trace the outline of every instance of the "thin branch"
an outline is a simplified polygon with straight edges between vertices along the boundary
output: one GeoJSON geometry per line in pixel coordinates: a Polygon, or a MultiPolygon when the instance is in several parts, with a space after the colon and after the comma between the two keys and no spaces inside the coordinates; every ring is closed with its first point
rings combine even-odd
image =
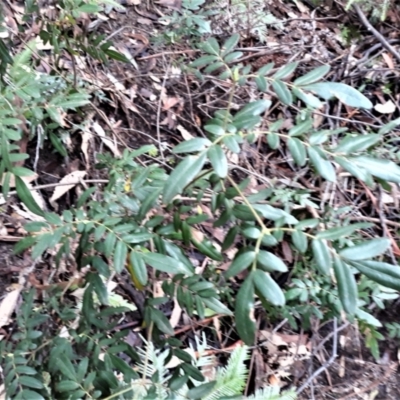
{"type": "Polygon", "coordinates": [[[362,23],[375,37],[382,45],[384,47],[400,62],[400,55],[380,32],[374,28],[365,15],[358,4],[353,4],[353,6],[359,17],[362,23]]]}

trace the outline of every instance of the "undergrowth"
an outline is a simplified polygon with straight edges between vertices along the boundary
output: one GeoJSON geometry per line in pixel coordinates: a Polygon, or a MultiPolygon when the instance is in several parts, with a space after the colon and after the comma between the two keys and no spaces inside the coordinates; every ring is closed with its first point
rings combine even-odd
{"type": "MultiPolygon", "coordinates": [[[[343,174],[371,188],[400,183],[400,169],[387,141],[400,120],[394,120],[376,130],[349,131],[345,128],[329,129],[319,128],[314,122],[314,113],[328,103],[339,101],[351,108],[372,109],[368,94],[342,83],[329,81],[330,66],[324,64],[305,73],[298,73],[296,61],[276,69],[272,62],[256,70],[239,62],[244,53],[237,50],[241,35],[235,34],[222,43],[212,36],[198,46],[200,56],[183,71],[204,82],[213,75],[230,86],[228,106],[219,110],[204,124],[201,137],[194,137],[175,146],[172,152],[178,161],[170,170],[153,158],[155,147],[150,145],[134,150],[125,149],[119,158],[104,153],[98,156],[96,168],[109,178],[104,186],[87,188],[72,207],[60,213],[48,212],[39,206],[24,178],[34,173],[20,163],[29,157],[20,151],[19,142],[24,136],[36,137],[39,146],[48,138],[59,153],[67,155],[60,133],[68,128],[67,117],[71,110],[83,113],[93,94],[77,75],[63,77],[59,74],[36,72],[34,42],[28,43],[22,53],[12,56],[1,41],[2,77],[0,108],[1,159],[2,192],[6,198],[14,183],[20,200],[39,218],[23,226],[28,233],[15,247],[16,253],[29,254],[34,262],[47,258],[50,263],[74,274],[64,291],[28,291],[16,316],[15,332],[0,343],[4,382],[8,398],[22,399],[43,398],[195,399],[242,398],[248,378],[248,347],[239,345],[224,368],[205,375],[206,368],[215,364],[207,355],[207,338],[197,339],[193,349],[178,339],[164,310],[176,301],[190,318],[202,320],[207,316],[217,316],[233,326],[237,335],[249,347],[257,342],[256,316],[263,311],[276,323],[286,317],[294,329],[309,329],[312,318],[323,321],[335,318],[358,322],[375,357],[379,357],[380,323],[368,310],[372,304],[384,309],[385,301],[397,298],[400,287],[400,267],[387,260],[392,241],[384,237],[375,237],[374,224],[367,222],[353,223],[347,216],[353,205],[341,210],[319,207],[311,193],[266,177],[236,174],[233,154],[241,154],[244,148],[258,142],[268,147],[269,152],[280,151],[294,170],[306,171],[317,185],[340,185],[343,174]],[[116,276],[128,282],[137,296],[133,308],[110,304],[111,295],[106,284],[116,276]],[[138,311],[144,338],[142,347],[127,344],[128,330],[119,329],[120,320],[133,309],[138,311]],[[295,115],[290,127],[283,118],[268,116],[274,103],[290,108],[295,115]],[[244,86],[258,88],[255,100],[237,106],[233,100],[244,86]],[[278,251],[284,241],[297,257],[290,268],[278,251]],[[218,243],[201,228],[205,222],[224,232],[218,243]],[[200,274],[193,262],[193,253],[209,262],[200,274]],[[69,294],[78,287],[85,293],[77,306],[69,294]],[[219,270],[220,263],[229,260],[227,271],[219,270]],[[254,189],[254,178],[263,188],[254,189]],[[162,293],[153,289],[161,282],[162,293]]],[[[85,52],[102,60],[123,58],[107,44],[100,55],[88,49],[102,42],[103,37],[93,37],[85,47],[46,21],[42,39],[58,43],[58,52],[85,52]]],[[[79,2],[65,8],[67,28],[84,12],[96,12],[100,4],[79,2]]],[[[266,387],[248,398],[261,399],[288,399],[296,396],[293,390],[280,394],[278,387],[266,387]]],[[[203,22],[189,19],[191,29],[197,29],[203,22]]],[[[397,335],[398,326],[388,326],[393,336],[397,335]]]]}

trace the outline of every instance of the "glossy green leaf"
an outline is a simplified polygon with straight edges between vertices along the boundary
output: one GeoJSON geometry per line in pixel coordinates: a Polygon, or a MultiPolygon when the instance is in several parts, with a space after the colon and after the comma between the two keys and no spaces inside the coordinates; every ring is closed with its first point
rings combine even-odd
{"type": "Polygon", "coordinates": [[[325,239],[314,239],[311,244],[315,263],[319,271],[324,274],[329,275],[332,264],[332,254],[325,239]]]}
{"type": "Polygon", "coordinates": [[[215,297],[212,297],[208,298],[203,298],[202,300],[206,306],[217,313],[222,314],[228,315],[232,315],[232,312],[220,301],[216,298],[215,297]]]}
{"type": "Polygon", "coordinates": [[[298,223],[298,220],[294,217],[288,213],[280,209],[276,208],[273,207],[267,204],[253,204],[253,208],[260,214],[265,218],[274,221],[276,221],[282,218],[286,221],[284,222],[288,224],[294,225],[298,223]]]}
{"type": "Polygon", "coordinates": [[[291,93],[286,84],[279,80],[274,80],[272,83],[272,87],[278,98],[283,104],[287,105],[291,105],[293,101],[293,98],[291,93]]]}
{"type": "Polygon", "coordinates": [[[226,65],[225,64],[225,63],[221,61],[218,61],[214,63],[209,65],[205,68],[204,73],[208,74],[213,72],[226,65]]]}
{"type": "Polygon", "coordinates": [[[174,331],[172,327],[170,322],[162,312],[157,309],[151,308],[150,315],[151,319],[160,331],[168,335],[174,335],[174,331]]]}
{"type": "Polygon", "coordinates": [[[370,173],[365,169],[361,167],[354,162],[348,160],[347,158],[343,157],[335,157],[334,159],[340,166],[346,170],[355,177],[368,184],[372,184],[372,177],[370,173]]]}
{"type": "Polygon", "coordinates": [[[330,70],[330,66],[328,65],[325,65],[318,67],[309,72],[305,75],[298,78],[292,83],[297,86],[308,85],[310,84],[318,81],[326,75],[330,70]]]}
{"type": "Polygon", "coordinates": [[[335,153],[339,153],[348,154],[355,152],[359,152],[363,151],[376,144],[381,140],[382,136],[378,134],[365,134],[367,135],[349,136],[345,137],[334,150],[335,153]]]}
{"type": "Polygon", "coordinates": [[[260,266],[264,271],[270,272],[277,271],[282,272],[286,272],[289,270],[288,269],[284,262],[278,257],[271,253],[264,250],[260,250],[257,255],[257,261],[260,266]]]}
{"type": "Polygon", "coordinates": [[[292,90],[293,95],[304,102],[307,105],[313,108],[318,108],[322,107],[323,103],[315,96],[310,93],[307,93],[302,90],[298,88],[294,87],[292,90]]]}
{"type": "Polygon", "coordinates": [[[257,100],[246,105],[240,110],[236,113],[232,121],[236,121],[241,118],[245,116],[249,116],[251,117],[258,116],[263,113],[270,107],[271,103],[271,101],[267,100],[257,100]]]}
{"type": "Polygon", "coordinates": [[[269,63],[260,68],[257,72],[257,75],[264,75],[264,76],[273,69],[274,65],[274,63],[272,62],[270,63],[269,63]]]}
{"type": "Polygon", "coordinates": [[[371,109],[373,106],[370,100],[357,90],[352,87],[340,82],[319,82],[321,83],[316,83],[303,87],[303,89],[314,91],[317,95],[327,100],[333,97],[335,97],[342,102],[347,105],[353,107],[360,108],[371,109]]]}
{"type": "Polygon", "coordinates": [[[235,137],[231,136],[227,136],[223,138],[223,142],[227,147],[232,152],[237,154],[240,153],[240,147],[235,137]]]}
{"type": "Polygon", "coordinates": [[[390,240],[386,238],[378,238],[373,240],[365,241],[352,247],[348,247],[340,251],[340,256],[348,260],[352,260],[356,261],[361,260],[366,260],[377,256],[385,253],[390,246],[390,240]]]}
{"type": "Polygon", "coordinates": [[[344,310],[350,315],[354,315],[358,307],[357,306],[358,297],[357,284],[354,276],[349,266],[343,262],[339,257],[335,257],[334,260],[333,265],[338,288],[339,297],[342,304],[344,310]]]}
{"type": "Polygon", "coordinates": [[[222,146],[216,145],[212,145],[208,150],[207,155],[213,167],[215,172],[220,178],[224,178],[227,176],[228,172],[228,164],[226,156],[224,152],[221,147],[222,146]]]}
{"type": "Polygon", "coordinates": [[[121,273],[124,268],[127,258],[128,249],[126,244],[123,242],[119,240],[116,245],[115,248],[113,259],[114,264],[114,268],[117,273],[121,273]]]}
{"type": "Polygon", "coordinates": [[[223,257],[219,251],[213,246],[211,242],[207,241],[198,242],[193,238],[192,237],[192,242],[195,247],[203,254],[216,261],[222,261],[223,257]]]}
{"type": "Polygon", "coordinates": [[[299,136],[304,135],[302,134],[308,133],[312,130],[313,122],[312,118],[308,118],[299,124],[294,126],[288,131],[288,135],[292,137],[299,136]]]}
{"type": "Polygon", "coordinates": [[[131,251],[130,256],[130,264],[133,270],[134,275],[140,285],[145,286],[147,285],[148,279],[147,269],[141,253],[135,251],[131,251]]]}
{"type": "Polygon", "coordinates": [[[34,198],[32,195],[30,190],[26,184],[20,177],[16,176],[15,175],[16,190],[19,197],[24,204],[29,210],[35,214],[42,216],[44,216],[44,214],[43,210],[39,207],[34,198]]]}
{"type": "Polygon", "coordinates": [[[317,171],[322,177],[331,182],[335,182],[336,180],[336,173],[334,168],[330,161],[326,160],[323,159],[320,155],[317,150],[316,150],[312,147],[308,147],[308,152],[310,159],[311,162],[317,171]]]}
{"type": "Polygon", "coordinates": [[[298,62],[293,62],[288,64],[287,64],[280,68],[273,76],[274,79],[284,79],[290,76],[298,66],[298,62]]]}
{"type": "Polygon", "coordinates": [[[31,376],[23,375],[18,378],[18,380],[19,384],[30,388],[37,389],[41,389],[44,387],[42,382],[31,376]]]}
{"type": "Polygon", "coordinates": [[[235,33],[229,38],[225,41],[222,47],[221,55],[224,56],[230,53],[237,45],[240,39],[240,35],[237,33],[235,33]]]}
{"type": "Polygon", "coordinates": [[[205,55],[192,62],[190,65],[192,67],[196,67],[201,68],[219,59],[219,57],[214,55],[205,55]]]}
{"type": "Polygon", "coordinates": [[[254,285],[259,294],[273,305],[276,306],[285,306],[285,297],[281,289],[277,283],[271,278],[270,274],[261,270],[255,270],[252,275],[254,285]]]}
{"type": "Polygon", "coordinates": [[[346,226],[331,228],[324,231],[321,231],[316,235],[317,239],[337,240],[343,237],[349,236],[354,232],[361,229],[365,229],[369,228],[374,225],[370,223],[354,223],[356,224],[351,224],[346,226]]]}
{"type": "Polygon", "coordinates": [[[395,118],[397,119],[392,120],[379,129],[378,134],[380,135],[384,135],[391,132],[393,129],[400,125],[400,118],[395,118]]]}
{"type": "Polygon", "coordinates": [[[192,275],[192,273],[184,264],[169,256],[159,254],[155,253],[142,253],[142,257],[145,262],[154,268],[160,271],[173,274],[184,273],[184,274],[188,273],[188,275],[192,275]]]}
{"type": "Polygon", "coordinates": [[[98,299],[102,305],[108,305],[109,303],[107,287],[106,286],[99,274],[95,273],[90,273],[89,277],[89,281],[91,284],[98,298],[98,299]]]}
{"type": "Polygon", "coordinates": [[[207,41],[201,44],[200,47],[204,52],[214,55],[219,55],[220,51],[220,47],[217,41],[214,37],[210,37],[207,41]]]}
{"type": "Polygon", "coordinates": [[[149,232],[137,232],[139,233],[135,233],[124,235],[122,236],[122,240],[126,243],[133,244],[146,242],[150,240],[155,236],[149,232]]]}
{"type": "Polygon", "coordinates": [[[208,124],[210,125],[205,125],[204,128],[207,131],[217,136],[221,136],[225,134],[225,130],[222,126],[213,124],[208,124]]]}
{"type": "Polygon", "coordinates": [[[394,265],[383,262],[371,261],[359,261],[357,262],[350,262],[353,266],[370,279],[385,287],[400,291],[400,268],[398,265],[394,265]]]}
{"type": "Polygon", "coordinates": [[[396,183],[400,183],[400,167],[395,163],[391,161],[383,159],[376,159],[371,157],[365,156],[358,156],[360,157],[348,158],[348,162],[354,162],[358,166],[364,169],[374,176],[383,180],[396,183]]]}
{"type": "Polygon", "coordinates": [[[69,380],[65,380],[60,382],[56,385],[58,391],[61,392],[70,392],[78,388],[79,388],[79,384],[76,382],[69,380]]]}
{"type": "Polygon", "coordinates": [[[295,230],[291,235],[292,241],[295,247],[299,252],[303,254],[307,251],[308,243],[307,237],[303,232],[299,230],[295,230]]]}
{"type": "Polygon", "coordinates": [[[203,154],[199,156],[189,156],[184,159],[173,171],[166,182],[164,187],[163,194],[163,202],[167,204],[171,202],[176,195],[181,193],[187,185],[191,183],[196,177],[201,170],[206,160],[206,154],[203,154]]]}
{"type": "Polygon", "coordinates": [[[275,150],[279,148],[280,144],[280,138],[278,134],[274,133],[268,133],[267,136],[267,142],[271,149],[275,150]]]}
{"type": "Polygon", "coordinates": [[[295,138],[289,138],[287,142],[288,148],[296,164],[300,166],[304,166],[306,162],[307,158],[306,149],[304,145],[299,139],[295,138]]]}
{"type": "Polygon", "coordinates": [[[237,52],[233,52],[224,57],[225,64],[226,63],[230,63],[234,61],[243,56],[243,52],[239,51],[235,51],[237,52]]]}
{"type": "Polygon", "coordinates": [[[262,92],[266,92],[268,89],[268,85],[267,81],[264,76],[260,75],[255,77],[255,82],[257,86],[258,90],[259,90],[262,92]]]}
{"type": "Polygon", "coordinates": [[[188,140],[181,143],[176,146],[173,150],[174,154],[193,152],[197,151],[201,151],[205,149],[211,145],[212,143],[209,139],[205,138],[195,138],[188,140]]]}
{"type": "Polygon", "coordinates": [[[241,272],[248,268],[254,261],[256,257],[256,255],[255,251],[244,251],[235,257],[225,274],[226,279],[228,279],[237,275],[241,272]]]}
{"type": "Polygon", "coordinates": [[[237,330],[240,337],[244,342],[246,344],[250,346],[254,344],[255,336],[256,326],[254,318],[254,282],[253,277],[251,273],[242,284],[238,292],[236,297],[235,312],[235,318],[237,330]]]}

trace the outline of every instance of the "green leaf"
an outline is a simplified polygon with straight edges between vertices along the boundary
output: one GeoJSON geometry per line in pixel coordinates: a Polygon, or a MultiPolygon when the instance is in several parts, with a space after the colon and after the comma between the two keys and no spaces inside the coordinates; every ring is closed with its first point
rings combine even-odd
{"type": "Polygon", "coordinates": [[[134,233],[122,236],[122,240],[126,243],[133,244],[146,242],[152,239],[154,236],[152,233],[148,232],[141,232],[137,233],[134,233]]]}
{"type": "Polygon", "coordinates": [[[97,273],[90,273],[89,277],[89,281],[90,281],[95,292],[101,304],[106,305],[110,304],[109,303],[107,287],[101,278],[97,273]]]}
{"type": "Polygon", "coordinates": [[[270,274],[261,270],[255,270],[252,275],[255,288],[262,297],[269,301],[272,305],[277,306],[285,306],[285,297],[281,289],[277,283],[271,278],[270,274]]]}
{"type": "Polygon", "coordinates": [[[106,55],[112,59],[114,59],[114,60],[126,63],[130,63],[130,60],[123,54],[119,52],[112,49],[107,49],[103,50],[106,55]]]}
{"type": "Polygon", "coordinates": [[[396,183],[400,183],[400,167],[392,161],[381,159],[376,159],[371,157],[363,156],[358,156],[360,157],[348,158],[348,162],[354,162],[357,166],[362,168],[369,172],[372,175],[383,180],[396,183]]]}
{"type": "Polygon", "coordinates": [[[257,255],[257,261],[264,271],[270,272],[277,271],[282,272],[286,272],[289,270],[288,269],[284,262],[278,257],[271,253],[264,250],[260,250],[257,255]]]}
{"type": "Polygon", "coordinates": [[[254,344],[256,327],[253,314],[254,314],[254,283],[252,274],[251,272],[243,283],[236,296],[235,315],[236,325],[238,333],[240,337],[244,342],[246,344],[250,346],[254,344]]]}
{"type": "Polygon", "coordinates": [[[313,108],[318,108],[322,107],[323,103],[316,97],[310,93],[306,93],[302,90],[298,88],[294,87],[292,90],[293,95],[295,95],[298,99],[302,100],[305,104],[313,108]]]}
{"type": "Polygon", "coordinates": [[[58,382],[56,386],[58,391],[61,392],[70,392],[78,388],[79,388],[79,384],[76,382],[69,380],[58,382]]]}
{"type": "Polygon", "coordinates": [[[337,240],[343,237],[347,237],[349,236],[354,232],[361,229],[365,229],[369,228],[373,226],[373,224],[369,223],[354,223],[356,224],[351,224],[346,226],[340,227],[331,228],[324,231],[321,231],[316,235],[317,239],[337,240]]]}
{"type": "Polygon", "coordinates": [[[150,317],[160,331],[168,335],[174,336],[174,331],[170,323],[170,322],[162,312],[156,309],[152,308],[150,310],[150,317]]]}
{"type": "Polygon", "coordinates": [[[350,315],[354,315],[357,309],[357,303],[358,297],[357,286],[354,275],[351,271],[349,266],[343,262],[340,258],[336,257],[335,256],[333,265],[338,288],[339,297],[341,301],[344,310],[350,315]]]}
{"type": "Polygon", "coordinates": [[[189,156],[184,159],[173,171],[165,183],[163,194],[163,202],[166,204],[170,203],[176,195],[182,193],[185,187],[193,181],[201,170],[206,160],[206,155],[205,153],[198,156],[189,156]]]}
{"type": "Polygon", "coordinates": [[[240,35],[237,33],[235,33],[229,38],[225,41],[222,47],[222,50],[221,55],[224,56],[231,52],[237,45],[240,39],[240,35]]]}
{"type": "Polygon", "coordinates": [[[243,53],[244,52],[238,51],[237,52],[233,52],[224,57],[225,64],[226,63],[230,63],[236,60],[241,57],[242,57],[243,53]]]}
{"type": "Polygon", "coordinates": [[[206,131],[212,133],[212,134],[217,136],[221,136],[225,134],[225,130],[222,126],[218,125],[205,125],[204,128],[206,131]]]}
{"type": "Polygon", "coordinates": [[[349,161],[349,160],[343,157],[335,157],[334,160],[342,167],[355,177],[368,184],[372,184],[372,177],[371,175],[366,169],[362,168],[353,161],[349,161]]]}
{"type": "Polygon", "coordinates": [[[216,381],[212,381],[212,382],[205,383],[198,386],[194,387],[188,391],[187,395],[189,399],[194,399],[194,400],[206,398],[204,397],[206,396],[212,392],[217,382],[216,381]]]}
{"type": "Polygon", "coordinates": [[[392,265],[387,263],[374,261],[360,261],[358,262],[351,262],[351,266],[352,265],[362,273],[370,279],[385,287],[400,291],[400,267],[397,265],[392,265]]]}
{"type": "Polygon", "coordinates": [[[312,130],[313,120],[310,118],[308,118],[299,124],[294,126],[288,131],[288,135],[292,137],[296,136],[300,136],[311,131],[312,130]]]}
{"type": "Polygon", "coordinates": [[[34,172],[24,167],[20,167],[16,166],[18,167],[13,167],[11,171],[13,174],[20,177],[31,176],[35,174],[34,172]]]}
{"type": "Polygon", "coordinates": [[[217,313],[222,314],[228,315],[232,315],[232,312],[220,301],[216,298],[215,297],[212,297],[208,298],[202,298],[202,300],[206,306],[217,313]]]}
{"type": "Polygon", "coordinates": [[[298,62],[293,62],[288,64],[287,64],[279,69],[273,76],[273,78],[278,79],[284,79],[291,75],[297,67],[298,66],[298,62]]]}
{"type": "Polygon", "coordinates": [[[121,273],[124,268],[127,258],[128,249],[126,244],[120,240],[116,243],[113,260],[114,264],[114,268],[117,273],[121,273]]]}
{"type": "Polygon", "coordinates": [[[20,177],[16,176],[15,175],[16,190],[19,197],[26,207],[32,212],[40,216],[44,216],[44,214],[43,210],[39,207],[34,198],[32,195],[30,190],[26,184],[20,177]]]}
{"type": "Polygon", "coordinates": [[[200,47],[204,52],[214,55],[219,55],[220,51],[220,49],[219,45],[217,41],[214,37],[210,37],[206,42],[201,44],[200,47]]]}
{"type": "Polygon", "coordinates": [[[359,308],[356,312],[356,317],[369,325],[379,328],[380,327],[382,327],[382,323],[377,319],[370,314],[360,309],[359,308]]]}
{"type": "Polygon", "coordinates": [[[255,251],[244,251],[235,257],[225,274],[226,279],[228,279],[234,276],[238,275],[238,274],[246,269],[252,264],[256,257],[256,255],[255,251]]]}
{"type": "Polygon", "coordinates": [[[148,279],[147,269],[141,253],[134,251],[133,250],[130,254],[130,263],[135,277],[138,281],[140,285],[145,286],[147,285],[148,279]]]}
{"type": "Polygon", "coordinates": [[[264,75],[264,76],[273,69],[274,65],[274,63],[272,62],[270,63],[269,63],[260,68],[257,72],[257,75],[264,75]]]}
{"type": "Polygon", "coordinates": [[[175,274],[182,273],[192,275],[192,271],[189,270],[184,264],[169,256],[153,253],[143,253],[142,256],[145,262],[157,270],[168,273],[175,274]]]}
{"type": "Polygon", "coordinates": [[[94,4],[84,4],[82,5],[76,9],[76,11],[84,13],[96,13],[100,11],[101,11],[101,9],[98,5],[94,4]]]}
{"type": "Polygon", "coordinates": [[[216,145],[212,145],[208,150],[207,155],[213,167],[215,172],[220,178],[224,178],[227,176],[228,172],[228,164],[226,156],[224,152],[221,147],[222,146],[216,145]]]}
{"type": "Polygon", "coordinates": [[[201,151],[209,147],[212,143],[209,139],[205,138],[195,138],[188,140],[179,144],[173,149],[173,153],[177,154],[182,153],[186,153],[190,152],[201,151]]]}
{"type": "Polygon", "coordinates": [[[299,230],[295,230],[291,235],[293,244],[299,252],[303,254],[306,252],[308,245],[307,237],[303,232],[299,230]]]}
{"type": "Polygon", "coordinates": [[[17,398],[19,398],[27,400],[45,400],[43,396],[39,393],[32,391],[28,389],[24,389],[19,393],[20,395],[21,396],[17,398]]]}
{"type": "Polygon", "coordinates": [[[225,136],[223,139],[223,143],[226,145],[229,150],[236,154],[240,153],[240,147],[236,138],[237,137],[229,136],[225,136]]]}
{"type": "Polygon", "coordinates": [[[324,274],[329,275],[332,264],[332,255],[326,241],[322,239],[316,239],[311,242],[314,260],[319,271],[324,274]]]}
{"type": "Polygon", "coordinates": [[[221,61],[218,61],[214,63],[209,65],[205,68],[204,73],[208,74],[213,72],[226,65],[225,64],[225,63],[221,61]]]}
{"type": "Polygon", "coordinates": [[[200,68],[213,62],[218,60],[219,58],[218,56],[210,55],[205,55],[207,56],[203,56],[194,61],[190,64],[190,67],[196,67],[200,68]]]}
{"type": "Polygon", "coordinates": [[[390,132],[399,125],[400,125],[400,118],[396,118],[398,119],[395,119],[386,124],[382,127],[380,129],[378,132],[379,135],[384,135],[390,132]]]}
{"type": "Polygon", "coordinates": [[[44,387],[43,386],[42,382],[37,379],[32,377],[32,376],[23,375],[18,378],[18,380],[19,384],[30,388],[38,389],[42,389],[44,387]]]}
{"type": "Polygon", "coordinates": [[[272,86],[278,98],[283,104],[287,105],[291,105],[293,101],[293,99],[292,95],[290,91],[287,87],[286,84],[279,80],[275,80],[272,82],[272,86]]]}
{"type": "Polygon", "coordinates": [[[257,86],[258,90],[259,90],[262,92],[266,92],[268,88],[268,84],[267,81],[264,76],[260,75],[255,77],[255,82],[257,86]]]}
{"type": "Polygon", "coordinates": [[[365,134],[367,135],[348,136],[342,140],[339,144],[334,150],[335,153],[340,153],[349,154],[355,152],[360,152],[365,150],[374,145],[380,141],[382,137],[378,134],[365,134]]]}
{"type": "Polygon", "coordinates": [[[320,155],[317,150],[316,150],[312,147],[308,147],[308,152],[310,159],[311,162],[317,171],[322,177],[331,182],[335,182],[336,180],[336,173],[334,168],[330,161],[326,160],[323,159],[320,155]]]}
{"type": "Polygon", "coordinates": [[[306,156],[307,158],[306,149],[304,145],[299,139],[295,138],[289,138],[287,142],[288,148],[296,164],[300,166],[304,166],[306,162],[306,156]]]}
{"type": "Polygon", "coordinates": [[[389,248],[391,243],[389,239],[385,238],[379,238],[367,241],[366,241],[354,246],[346,248],[339,253],[341,257],[350,260],[358,261],[359,260],[364,260],[372,258],[382,254],[389,248]]]}
{"type": "Polygon", "coordinates": [[[263,113],[270,107],[271,103],[271,101],[267,100],[258,100],[248,104],[236,113],[232,121],[236,121],[241,118],[247,116],[251,117],[258,116],[263,113]]]}
{"type": "Polygon", "coordinates": [[[272,132],[267,134],[267,142],[271,149],[275,150],[279,148],[280,144],[280,138],[278,134],[272,132]]]}
{"type": "Polygon", "coordinates": [[[330,66],[328,65],[323,65],[309,72],[305,75],[298,78],[293,82],[293,85],[299,86],[308,85],[310,84],[318,81],[326,75],[330,70],[330,66]]]}
{"type": "Polygon", "coordinates": [[[370,109],[373,107],[372,102],[357,90],[352,87],[342,83],[336,82],[323,82],[319,83],[315,83],[302,88],[313,91],[323,98],[327,100],[333,97],[335,97],[342,102],[347,105],[352,107],[370,109]]]}
{"type": "Polygon", "coordinates": [[[37,373],[37,372],[34,368],[24,365],[18,365],[20,366],[16,366],[15,371],[19,374],[32,375],[36,375],[37,373]]]}

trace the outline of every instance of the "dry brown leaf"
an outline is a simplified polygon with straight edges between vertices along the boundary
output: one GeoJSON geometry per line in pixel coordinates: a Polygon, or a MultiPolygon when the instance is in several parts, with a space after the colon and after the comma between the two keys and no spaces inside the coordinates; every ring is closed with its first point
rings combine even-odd
{"type": "Polygon", "coordinates": [[[122,155],[121,154],[118,148],[112,139],[106,136],[106,134],[103,128],[96,122],[94,122],[92,126],[94,130],[103,142],[111,151],[115,156],[119,157],[122,155]]]}
{"type": "Polygon", "coordinates": [[[2,327],[9,324],[10,322],[10,318],[13,313],[15,310],[20,293],[22,289],[22,285],[17,285],[17,288],[8,293],[3,299],[0,305],[0,327],[2,327]]]}
{"type": "Polygon", "coordinates": [[[59,183],[61,185],[56,187],[53,193],[53,194],[49,200],[50,204],[55,208],[59,207],[58,206],[55,202],[57,200],[61,197],[71,189],[76,186],[76,185],[79,181],[81,179],[86,175],[86,171],[75,171],[71,173],[62,178],[59,183]]]}
{"type": "Polygon", "coordinates": [[[179,125],[175,128],[181,133],[182,137],[186,140],[189,140],[194,138],[194,136],[186,130],[183,126],[179,125]]]}
{"type": "Polygon", "coordinates": [[[175,328],[178,324],[180,320],[182,312],[182,308],[179,305],[177,300],[175,298],[174,302],[174,306],[173,310],[171,314],[170,320],[169,320],[172,327],[173,328],[175,328]]]}
{"type": "Polygon", "coordinates": [[[88,129],[84,129],[81,133],[82,139],[81,149],[84,155],[86,164],[88,167],[90,164],[89,156],[88,152],[90,140],[92,136],[88,129]]]}

